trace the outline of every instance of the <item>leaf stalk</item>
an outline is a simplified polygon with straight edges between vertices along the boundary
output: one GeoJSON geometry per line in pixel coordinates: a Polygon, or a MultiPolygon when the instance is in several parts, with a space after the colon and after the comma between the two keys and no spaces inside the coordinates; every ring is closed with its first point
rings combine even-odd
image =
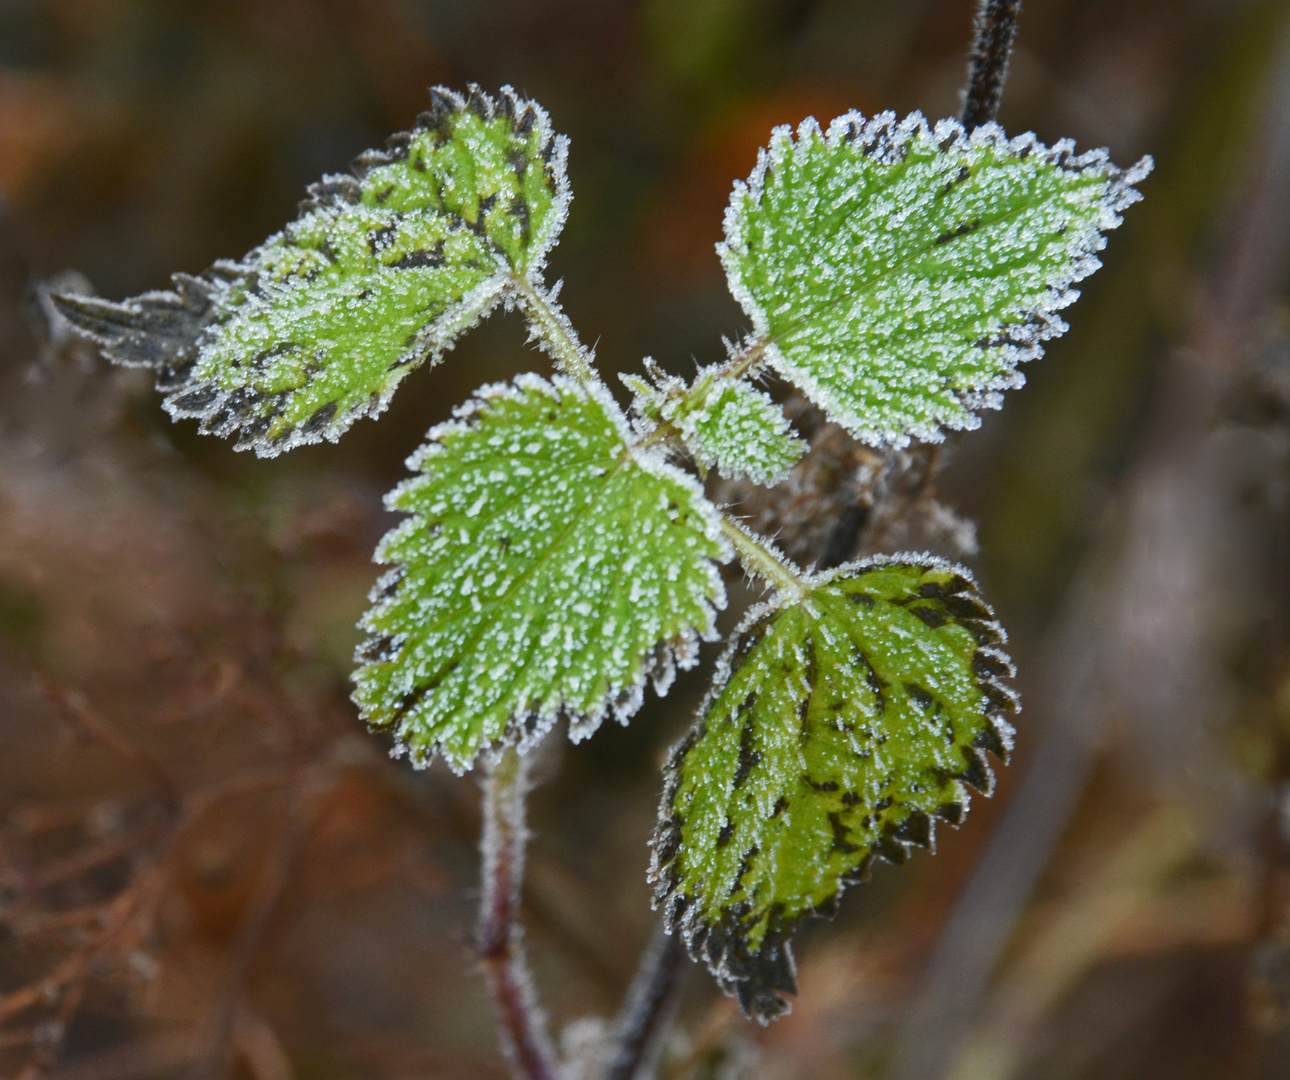
{"type": "Polygon", "coordinates": [[[554,359],[561,370],[584,385],[597,384],[599,380],[591,366],[591,354],[579,341],[572,324],[547,293],[537,287],[527,276],[517,275],[512,278],[512,286],[522,309],[528,317],[533,335],[554,359]]]}
{"type": "Polygon", "coordinates": [[[723,513],[721,519],[722,533],[731,544],[746,570],[766,581],[789,604],[797,603],[812,591],[810,583],[797,567],[755,537],[731,518],[723,513]]]}

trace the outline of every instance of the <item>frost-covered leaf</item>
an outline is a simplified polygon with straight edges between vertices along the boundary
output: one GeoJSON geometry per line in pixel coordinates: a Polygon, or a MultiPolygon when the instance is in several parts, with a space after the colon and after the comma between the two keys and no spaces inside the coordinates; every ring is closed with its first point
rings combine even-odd
{"type": "MultiPolygon", "coordinates": [[[[699,463],[706,467],[715,466],[722,475],[730,479],[746,478],[760,484],[774,484],[781,480],[805,452],[805,444],[791,433],[791,426],[778,405],[765,393],[743,380],[716,377],[694,407],[677,409],[671,416],[666,409],[662,415],[677,422],[684,441],[699,463]]],[[[705,380],[707,374],[701,371],[695,385],[705,380]]]]}
{"type": "Polygon", "coordinates": [[[767,1020],[788,1008],[780,994],[796,991],[789,940],[800,920],[833,911],[846,884],[862,879],[874,857],[903,863],[912,844],[930,845],[934,818],[960,822],[967,802],[966,783],[987,792],[993,781],[983,750],[1004,756],[1010,748],[1015,695],[998,681],[1012,673],[1001,630],[964,570],[924,555],[856,563],[817,577],[807,598],[787,607],[753,609],[727,654],[694,729],[670,755],[651,872],[666,920],[751,1015],[767,1020]]]}
{"type": "Polygon", "coordinates": [[[684,397],[689,388],[683,380],[666,372],[653,358],[646,356],[643,361],[647,378],[620,372],[619,378],[632,394],[631,412],[639,435],[650,433],[661,420],[671,417],[676,406],[684,397]]]}
{"type": "Polygon", "coordinates": [[[506,88],[496,100],[473,87],[467,98],[439,88],[412,131],[393,136],[384,151],[369,151],[354,161],[349,174],[331,175],[311,187],[298,219],[236,263],[221,261],[200,277],[175,275],[173,291],[149,293],[120,304],[74,297],[58,298],[63,314],[121,364],[152,367],[172,417],[198,417],[203,432],[238,436],[237,447],[268,456],[304,443],[335,439],[359,417],[382,412],[403,377],[426,360],[434,361],[497,303],[513,276],[536,273],[561,229],[568,202],[564,137],[553,135],[545,112],[506,88]]]}
{"type": "Polygon", "coordinates": [[[918,113],[899,123],[891,112],[869,120],[854,112],[836,119],[825,134],[811,118],[796,131],[778,128],[747,184],[737,183],[726,217],[726,240],[718,247],[734,294],[750,317],[769,363],[854,435],[869,442],[904,445],[910,437],[937,441],[944,431],[977,426],[976,409],[999,406],[1002,390],[1022,384],[1017,365],[1040,354],[1043,342],[1067,329],[1057,313],[1078,296],[1072,285],[1096,270],[1104,232],[1120,224],[1120,212],[1140,197],[1133,187],[1152,167],[1149,158],[1126,172],[1114,167],[1103,150],[1076,156],[1068,140],[1047,149],[1028,133],[1010,141],[996,124],[985,124],[968,135],[955,120],[929,127],[918,113]]]}
{"type": "Polygon", "coordinates": [[[693,481],[652,452],[630,450],[625,418],[603,388],[587,389],[563,376],[551,383],[526,375],[510,386],[488,386],[450,422],[431,431],[428,443],[408,463],[419,474],[391,492],[387,505],[411,515],[381,542],[376,558],[398,566],[378,583],[362,626],[371,636],[359,652],[355,699],[371,725],[393,728],[401,748],[422,764],[439,752],[458,770],[469,768],[480,753],[507,743],[532,744],[561,714],[569,717],[572,738],[586,737],[610,714],[624,722],[638,709],[647,677],[664,693],[676,668],[696,661],[698,639],[712,634],[714,613],[725,601],[714,561],[730,557],[715,512],[693,481]]]}

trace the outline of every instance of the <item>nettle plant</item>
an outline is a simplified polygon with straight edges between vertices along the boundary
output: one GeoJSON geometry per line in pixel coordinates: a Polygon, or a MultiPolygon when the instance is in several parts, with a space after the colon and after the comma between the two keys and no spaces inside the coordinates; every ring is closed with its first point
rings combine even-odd
{"type": "MultiPolygon", "coordinates": [[[[735,184],[718,254],[752,329],[688,383],[646,361],[647,377],[624,376],[633,404],[621,409],[542,276],[569,207],[566,144],[540,107],[505,88],[495,98],[473,86],[465,96],[440,88],[412,129],[311,187],[297,219],[246,256],[123,303],[65,295],[60,310],[116,362],[155,369],[166,410],[263,457],[342,435],[359,417],[379,415],[410,370],[440,361],[459,336],[499,307],[519,310],[557,371],[482,387],[407,460],[413,475],[387,497],[407,518],[383,539],[374,557],[391,568],[374,586],[353,682],[359,713],[420,767],[440,756],[458,772],[487,766],[484,957],[507,955],[520,857],[507,855],[523,838],[524,756],[563,718],[574,741],[590,737],[608,716],[625,724],[641,706],[647,684],[665,695],[677,669],[695,665],[726,601],[719,565],[735,558],[767,591],[729,640],[693,729],[670,753],[649,873],[666,925],[750,1015],[764,1021],[784,1011],[795,980],[790,938],[804,918],[829,911],[876,858],[903,863],[912,845],[930,845],[936,819],[959,823],[971,788],[990,791],[988,753],[1007,758],[1017,706],[1003,632],[966,569],[922,553],[873,558],[818,573],[801,568],[706,497],[695,471],[775,485],[806,449],[761,381],[778,375],[859,440],[891,448],[977,426],[978,414],[1023,380],[1017,368],[1066,328],[1060,318],[1151,163],[1120,171],[1101,150],[1077,155],[1068,141],[1046,148],[1031,134],[1010,140],[998,126],[857,114],[775,130],[748,181],[735,184]]],[[[497,1002],[522,1069],[547,1051],[512,1015],[532,994],[522,979],[508,989],[503,972],[497,1002]]]]}

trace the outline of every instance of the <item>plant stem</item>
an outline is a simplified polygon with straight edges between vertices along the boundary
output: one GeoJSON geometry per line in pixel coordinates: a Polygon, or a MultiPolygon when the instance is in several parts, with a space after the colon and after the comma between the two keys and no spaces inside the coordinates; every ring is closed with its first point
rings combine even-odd
{"type": "Polygon", "coordinates": [[[529,783],[527,762],[514,747],[508,748],[490,768],[483,784],[482,891],[477,945],[508,1060],[516,1080],[558,1080],[560,1071],[542,1013],[538,1006],[523,951],[518,916],[526,839],[525,802],[529,783]]]}
{"type": "Polygon", "coordinates": [[[687,970],[685,949],[679,933],[669,935],[661,922],[656,926],[614,1027],[612,1047],[607,1062],[603,1080],[634,1080],[646,1064],[655,1060],[663,1035],[668,1029],[687,970]]]}
{"type": "Polygon", "coordinates": [[[976,19],[974,45],[970,56],[969,82],[961,123],[968,131],[996,119],[1000,105],[1011,53],[1014,45],[1022,0],[981,0],[976,19]]]}
{"type": "Polygon", "coordinates": [[[526,276],[516,275],[511,280],[521,306],[529,318],[533,335],[556,361],[561,370],[583,384],[596,383],[598,379],[590,365],[590,353],[579,341],[570,321],[546,293],[536,287],[526,276]]]}
{"type": "Polygon", "coordinates": [[[788,603],[796,603],[811,591],[811,584],[794,565],[779,555],[730,518],[722,514],[721,525],[723,534],[731,543],[745,569],[763,579],[780,593],[788,603]]]}

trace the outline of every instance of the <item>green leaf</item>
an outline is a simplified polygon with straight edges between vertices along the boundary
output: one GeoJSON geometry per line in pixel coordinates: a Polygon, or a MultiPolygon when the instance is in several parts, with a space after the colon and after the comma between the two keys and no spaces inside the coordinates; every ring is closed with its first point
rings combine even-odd
{"type": "Polygon", "coordinates": [[[807,445],[793,435],[790,423],[770,396],[749,384],[744,378],[731,378],[716,367],[700,368],[691,387],[661,369],[651,357],[644,358],[648,379],[621,373],[619,377],[633,394],[632,408],[640,435],[649,435],[659,423],[671,423],[702,470],[716,466],[723,476],[733,479],[748,478],[759,484],[778,484],[804,453],[807,445]]]}
{"type": "Polygon", "coordinates": [[[899,124],[891,112],[867,120],[855,111],[836,119],[825,134],[811,118],[796,131],[778,128],[747,184],[737,183],[726,216],[726,240],[718,247],[734,294],[747,312],[769,363],[860,440],[902,446],[912,437],[939,441],[945,429],[977,427],[976,409],[999,407],[1002,390],[1022,384],[1017,364],[1040,355],[1043,342],[1066,331],[1058,312],[1079,296],[1072,285],[1097,270],[1105,232],[1121,223],[1120,211],[1141,197],[1132,187],[1149,173],[1150,158],[1124,173],[1110,163],[1104,150],[1076,156],[1068,140],[1047,149],[1029,133],[1010,141],[996,124],[985,125],[968,134],[952,119],[930,128],[917,112],[899,124]]]}
{"type": "Polygon", "coordinates": [[[436,362],[458,336],[490,311],[515,277],[537,274],[563,223],[569,198],[565,169],[566,139],[552,134],[546,113],[506,88],[496,100],[473,87],[466,98],[439,88],[412,131],[392,136],[385,151],[369,151],[354,161],[349,174],[330,175],[311,187],[298,219],[236,263],[220,262],[200,277],[175,275],[173,291],[149,293],[121,304],[73,297],[56,298],[64,315],[119,363],[155,368],[171,416],[199,418],[202,432],[238,436],[237,446],[267,457],[300,444],[337,439],[357,418],[382,412],[405,375],[425,361],[436,362]]]}
{"type": "Polygon", "coordinates": [[[631,449],[626,420],[603,387],[585,388],[565,377],[522,376],[511,386],[487,386],[448,423],[435,429],[408,465],[420,474],[391,492],[387,505],[412,515],[383,539],[376,559],[399,565],[378,583],[362,626],[371,637],[359,651],[355,699],[370,724],[394,729],[400,747],[421,765],[440,752],[457,771],[471,767],[479,753],[510,744],[531,745],[563,714],[575,741],[591,734],[607,714],[624,723],[640,706],[646,678],[663,694],[677,668],[695,664],[698,640],[713,634],[714,609],[724,606],[724,592],[714,561],[730,557],[715,513],[694,481],[652,452],[631,449]]]}
{"type": "MultiPolygon", "coordinates": [[[[805,444],[791,433],[791,426],[779,407],[767,394],[741,379],[717,378],[693,408],[676,410],[672,417],[665,409],[663,415],[678,424],[682,438],[701,466],[716,467],[723,476],[732,479],[747,478],[758,484],[774,484],[783,479],[805,451],[805,444]]],[[[695,383],[702,382],[706,373],[701,371],[695,383]]]]}
{"type": "Polygon", "coordinates": [[[737,994],[744,1011],[764,1021],[788,1009],[781,993],[796,991],[789,939],[803,918],[832,913],[846,884],[863,879],[874,857],[903,863],[912,844],[930,845],[935,817],[958,823],[966,810],[966,783],[988,793],[993,780],[983,750],[1006,756],[1013,732],[1005,717],[1017,708],[1015,695],[998,681],[1014,672],[1000,648],[1005,636],[963,569],[925,556],[913,562],[876,558],[817,576],[808,597],[788,607],[759,607],[750,612],[720,669],[695,727],[671,754],[650,872],[669,927],[683,934],[692,956],[707,963],[728,993],[737,994]]]}

